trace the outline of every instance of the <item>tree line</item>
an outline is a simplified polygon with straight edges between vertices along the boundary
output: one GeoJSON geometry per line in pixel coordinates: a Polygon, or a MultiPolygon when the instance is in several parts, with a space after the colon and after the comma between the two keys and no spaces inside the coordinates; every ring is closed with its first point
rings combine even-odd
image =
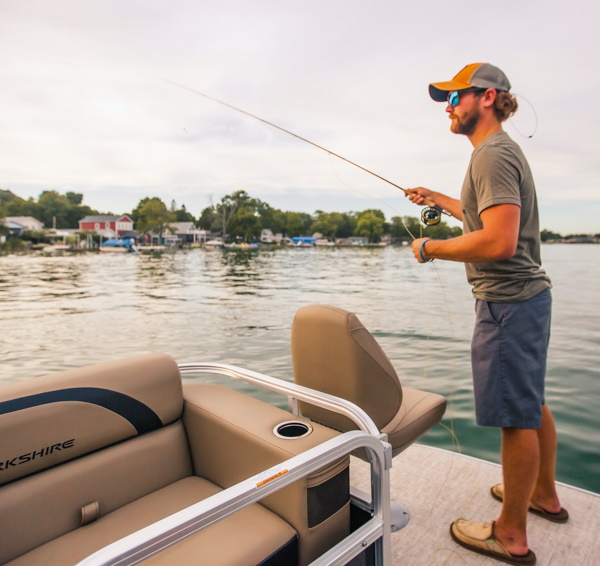
{"type": "MultiPolygon", "coordinates": [[[[361,236],[372,242],[378,242],[385,233],[397,239],[410,238],[409,232],[418,236],[421,225],[416,217],[394,217],[388,222],[383,212],[377,209],[370,209],[357,212],[327,212],[318,210],[313,214],[276,209],[260,199],[253,197],[242,189],[222,197],[218,203],[207,206],[197,218],[182,205],[178,207],[174,199],[168,207],[159,197],[143,197],[132,211],[126,213],[134,222],[134,226],[141,234],[148,233],[161,234],[174,222],[193,222],[197,227],[220,235],[229,241],[258,242],[263,229],[268,228],[275,234],[280,233],[286,237],[307,236],[318,232],[326,238],[334,239],[361,236]]],[[[8,216],[32,216],[44,223],[47,228],[77,228],[79,220],[85,216],[104,214],[83,204],[83,193],[68,192],[64,195],[52,190],[43,191],[37,200],[30,198],[25,200],[6,190],[0,190],[0,218],[8,216]]],[[[444,221],[437,226],[427,228],[427,235],[436,238],[443,238],[460,234],[460,229],[450,227],[444,221]]]]}
{"type": "Polygon", "coordinates": [[[42,222],[46,228],[73,228],[78,227],[78,221],[85,216],[99,213],[88,206],[82,204],[84,198],[82,193],[68,192],[63,195],[53,190],[47,190],[42,192],[37,200],[30,198],[26,200],[19,197],[7,190],[0,190],[0,219],[9,216],[31,216],[42,222]]]}
{"type": "MultiPolygon", "coordinates": [[[[243,190],[239,190],[223,197],[218,203],[210,205],[203,210],[197,220],[184,207],[178,208],[173,200],[169,210],[159,198],[143,199],[134,210],[131,215],[140,231],[149,230],[159,233],[159,229],[166,227],[171,222],[194,221],[198,228],[221,234],[225,240],[249,242],[258,241],[263,229],[269,229],[275,234],[279,233],[286,237],[306,236],[318,233],[331,240],[356,236],[366,237],[370,242],[378,242],[384,234],[389,234],[396,239],[411,239],[410,233],[420,234],[420,224],[417,218],[409,217],[393,217],[388,223],[383,212],[377,209],[370,209],[357,212],[328,212],[317,210],[314,214],[280,210],[257,198],[253,197],[243,190]]],[[[452,228],[442,221],[439,225],[427,228],[427,233],[430,237],[443,238],[460,235],[460,228],[452,228]]]]}
{"type": "MultiPolygon", "coordinates": [[[[258,241],[264,227],[288,237],[307,236],[318,233],[329,239],[348,238],[354,236],[366,237],[370,242],[378,242],[385,233],[397,240],[410,239],[421,234],[421,224],[417,218],[408,216],[394,216],[389,222],[380,209],[370,209],[354,212],[327,212],[319,210],[312,214],[277,209],[241,189],[225,196],[218,202],[203,209],[198,218],[187,210],[185,205],[178,206],[174,199],[168,207],[159,197],[142,198],[133,210],[125,213],[134,221],[134,226],[141,234],[148,233],[161,234],[174,222],[192,222],[199,228],[221,235],[225,240],[250,242],[258,241]]],[[[89,215],[104,214],[83,204],[84,194],[75,192],[60,194],[54,190],[44,190],[37,200],[33,198],[23,199],[6,190],[0,190],[0,219],[7,216],[32,216],[44,223],[47,228],[77,228],[79,219],[89,215]]],[[[461,234],[461,228],[451,227],[443,221],[436,226],[430,226],[423,230],[423,235],[438,239],[453,237],[461,234]]],[[[541,234],[543,241],[563,238],[560,234],[544,229],[541,234]]],[[[0,232],[7,229],[0,224],[0,232]]]]}

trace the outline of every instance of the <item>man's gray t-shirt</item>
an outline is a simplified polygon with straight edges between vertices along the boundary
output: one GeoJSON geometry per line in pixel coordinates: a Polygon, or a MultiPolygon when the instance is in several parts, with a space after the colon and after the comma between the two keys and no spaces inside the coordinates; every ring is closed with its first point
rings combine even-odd
{"type": "Polygon", "coordinates": [[[502,130],[490,135],[474,149],[461,192],[461,204],[463,216],[463,233],[467,233],[482,229],[481,212],[489,207],[502,204],[513,204],[520,207],[520,226],[516,254],[507,260],[465,264],[468,281],[473,287],[473,293],[476,298],[493,302],[518,302],[532,297],[551,285],[550,280],[541,266],[539,223],[535,186],[529,166],[519,146],[502,130]]]}

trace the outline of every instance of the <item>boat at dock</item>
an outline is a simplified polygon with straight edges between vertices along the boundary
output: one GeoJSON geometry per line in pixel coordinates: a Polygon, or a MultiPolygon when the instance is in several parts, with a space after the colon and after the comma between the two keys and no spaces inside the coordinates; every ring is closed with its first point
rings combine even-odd
{"type": "Polygon", "coordinates": [[[42,253],[46,254],[59,255],[63,255],[67,251],[71,251],[73,248],[73,246],[65,244],[49,244],[51,245],[46,245],[41,248],[42,253]]]}
{"type": "MultiPolygon", "coordinates": [[[[378,343],[353,313],[323,304],[300,308],[293,321],[291,347],[294,383],[231,365],[208,362],[176,362],[166,354],[145,354],[0,386],[0,563],[16,566],[80,564],[86,566],[116,564],[204,564],[212,566],[399,565],[488,565],[496,562],[463,549],[451,541],[448,525],[460,515],[483,521],[498,515],[499,505],[490,494],[490,487],[502,479],[497,465],[449,451],[422,446],[415,441],[441,421],[447,402],[441,395],[402,386],[394,368],[378,343]],[[219,375],[287,397],[287,410],[215,382],[219,375]]],[[[561,566],[595,564],[600,496],[559,484],[560,501],[572,513],[568,524],[556,525],[532,516],[529,543],[537,555],[540,566],[561,566]]]]}
{"type": "Polygon", "coordinates": [[[219,238],[215,239],[209,240],[203,243],[202,247],[205,249],[224,249],[225,245],[223,240],[219,238]]]}
{"type": "Polygon", "coordinates": [[[99,249],[101,252],[118,253],[134,253],[138,251],[135,242],[134,238],[113,238],[105,241],[100,244],[99,249]]]}

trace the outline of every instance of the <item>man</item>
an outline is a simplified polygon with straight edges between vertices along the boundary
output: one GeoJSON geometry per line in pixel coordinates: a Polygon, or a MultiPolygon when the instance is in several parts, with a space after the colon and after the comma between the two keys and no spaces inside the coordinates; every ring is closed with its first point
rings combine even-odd
{"type": "Polygon", "coordinates": [[[561,507],[555,488],[556,433],[552,415],[544,400],[544,380],[551,311],[550,279],[541,268],[539,226],[536,195],[531,171],[521,150],[503,130],[502,123],[516,111],[518,104],[510,92],[511,85],[502,70],[487,63],[475,63],[465,67],[450,81],[430,84],[429,93],[435,101],[446,102],[452,132],[467,136],[474,148],[459,200],[422,187],[408,189],[407,196],[416,204],[440,207],[463,222],[463,235],[449,240],[416,239],[412,244],[413,254],[420,263],[439,259],[464,262],[476,302],[476,320],[471,351],[477,424],[502,428],[503,484],[492,487],[492,495],[504,503],[496,521],[481,524],[459,519],[451,524],[451,536],[461,546],[511,564],[535,564],[536,557],[527,544],[526,521],[528,510],[554,522],[565,522],[569,514],[561,507]]]}

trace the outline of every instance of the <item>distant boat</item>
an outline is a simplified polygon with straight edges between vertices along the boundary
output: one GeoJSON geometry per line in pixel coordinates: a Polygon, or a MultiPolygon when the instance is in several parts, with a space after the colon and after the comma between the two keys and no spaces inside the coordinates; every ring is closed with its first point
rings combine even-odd
{"type": "Polygon", "coordinates": [[[215,239],[206,241],[203,245],[203,247],[207,249],[224,248],[225,246],[223,240],[219,238],[215,239]]]}
{"type": "Polygon", "coordinates": [[[138,250],[135,244],[135,241],[131,238],[126,238],[122,239],[110,239],[100,244],[99,248],[101,252],[122,253],[130,253],[137,252],[138,250]]]}
{"type": "Polygon", "coordinates": [[[317,238],[311,237],[293,237],[292,240],[293,245],[297,247],[314,247],[316,246],[317,238]]]}
{"type": "Polygon", "coordinates": [[[48,253],[56,255],[62,255],[64,251],[72,249],[72,246],[65,244],[54,244],[48,245],[43,247],[41,251],[45,253],[48,253]]]}

